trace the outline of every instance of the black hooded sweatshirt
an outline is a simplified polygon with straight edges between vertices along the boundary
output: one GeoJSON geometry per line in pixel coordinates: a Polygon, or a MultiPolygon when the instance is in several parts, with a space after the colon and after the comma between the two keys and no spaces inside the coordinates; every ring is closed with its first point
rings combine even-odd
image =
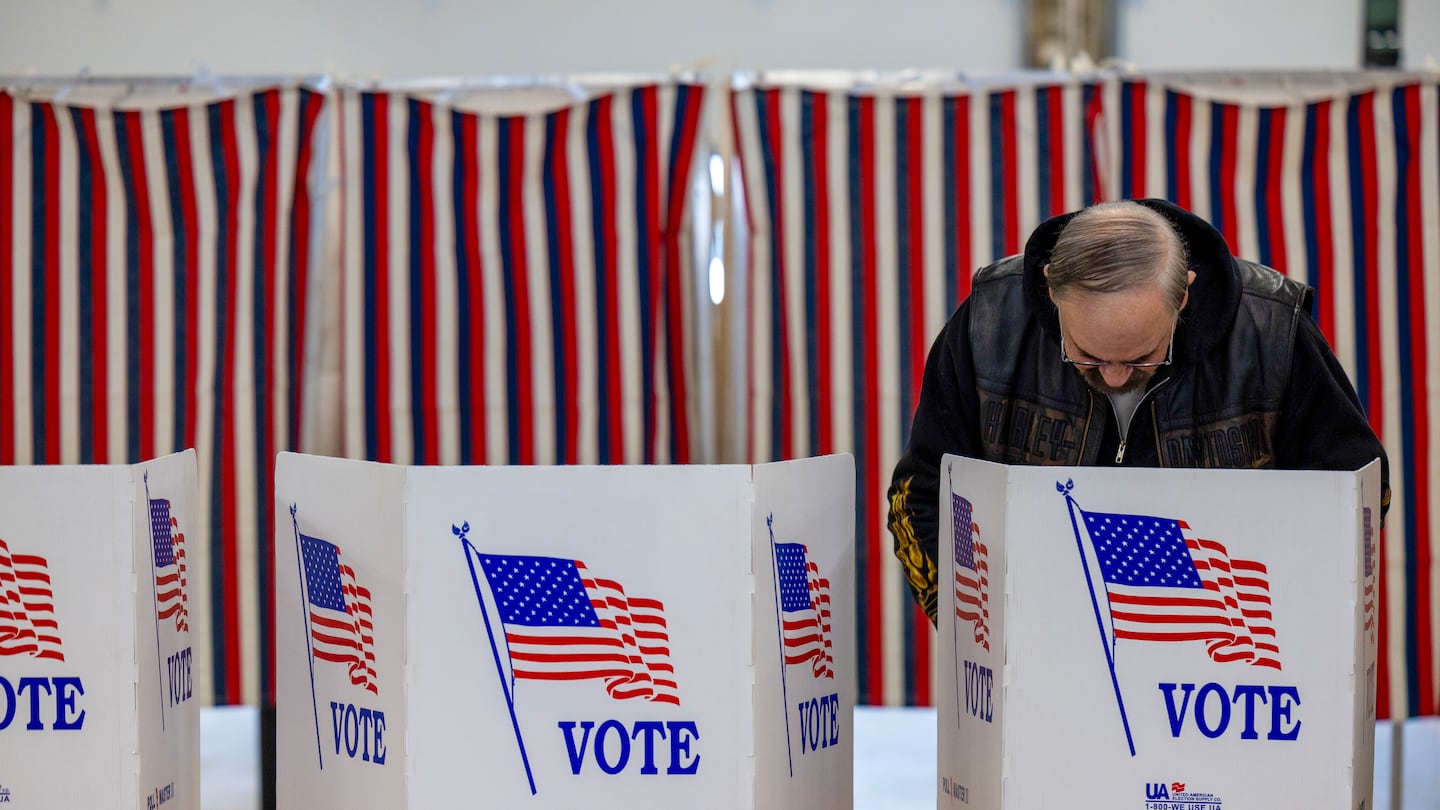
{"type": "Polygon", "coordinates": [[[1270,269],[1232,257],[1220,232],[1200,218],[1163,200],[1136,201],[1166,216],[1186,244],[1189,267],[1196,275],[1176,329],[1172,365],[1159,369],[1123,437],[1108,398],[1089,389],[1075,369],[1061,362],[1059,323],[1042,274],[1057,238],[1074,213],[1047,220],[1031,235],[1024,252],[977,271],[970,296],[953,314],[931,348],[909,440],[893,475],[889,496],[889,527],[915,599],[935,621],[939,464],[944,453],[1012,464],[1159,467],[1198,467],[1357,470],[1377,458],[1382,460],[1382,509],[1389,505],[1388,462],[1349,380],[1310,315],[1312,290],[1270,269]]]}

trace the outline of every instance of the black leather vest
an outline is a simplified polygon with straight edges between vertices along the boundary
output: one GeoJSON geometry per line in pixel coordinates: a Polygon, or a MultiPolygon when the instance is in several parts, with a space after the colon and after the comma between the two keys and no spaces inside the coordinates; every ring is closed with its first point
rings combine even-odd
{"type": "MultiPolygon", "coordinates": [[[[1147,436],[1130,435],[1129,443],[1153,442],[1159,466],[1247,468],[1275,467],[1274,433],[1288,376],[1297,325],[1309,308],[1310,288],[1261,265],[1235,260],[1244,292],[1227,336],[1202,356],[1184,352],[1196,330],[1219,329],[1224,325],[1191,322],[1183,317],[1177,330],[1175,363],[1151,387],[1140,407],[1149,411],[1147,436]]],[[[970,337],[980,406],[981,438],[986,460],[1037,465],[1097,465],[1101,440],[1110,411],[1107,403],[1061,360],[1057,334],[1048,331],[1026,302],[1022,281],[1023,258],[1016,255],[980,270],[975,277],[971,298],[970,337]]]]}

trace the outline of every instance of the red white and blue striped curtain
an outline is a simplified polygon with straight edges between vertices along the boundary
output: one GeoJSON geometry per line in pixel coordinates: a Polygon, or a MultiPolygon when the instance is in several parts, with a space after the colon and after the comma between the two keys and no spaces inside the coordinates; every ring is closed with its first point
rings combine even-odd
{"type": "Polygon", "coordinates": [[[1381,623],[1380,714],[1399,717],[1440,713],[1440,599],[1436,579],[1433,459],[1440,458],[1428,421],[1431,376],[1440,370],[1440,281],[1440,145],[1434,84],[1402,83],[1307,98],[1292,89],[1282,104],[1213,100],[1164,82],[1109,80],[903,91],[835,91],[790,82],[742,89],[732,94],[732,113],[743,172],[749,229],[748,346],[737,379],[749,379],[748,450],[756,462],[843,450],[857,454],[860,699],[872,703],[929,703],[933,648],[928,621],[912,604],[885,525],[888,478],[906,438],[929,343],[967,289],[974,268],[1021,250],[1026,235],[1045,217],[1105,198],[1163,196],[1216,222],[1236,253],[1269,264],[1317,288],[1317,319],[1351,375],[1391,456],[1394,497],[1386,533],[1381,623]]]}
{"type": "Polygon", "coordinates": [[[1089,135],[1098,110],[1100,86],[1079,81],[1052,84],[901,91],[830,90],[786,84],[762,85],[733,92],[731,106],[747,204],[748,252],[747,348],[732,379],[748,381],[748,457],[755,463],[841,451],[855,454],[857,473],[857,551],[859,700],[873,704],[931,703],[934,635],[927,617],[913,603],[885,527],[889,478],[906,440],[930,343],[968,289],[974,268],[1020,250],[1028,233],[1045,218],[1097,200],[1097,179],[1089,135]]]}
{"type": "Polygon", "coordinates": [[[1387,80],[1352,90],[1256,101],[1209,97],[1159,81],[1113,81],[1105,90],[1103,127],[1118,145],[1109,178],[1120,197],[1163,196],[1213,221],[1238,255],[1252,257],[1315,287],[1317,321],[1350,375],[1390,458],[1393,498],[1382,540],[1378,705],[1381,716],[1440,715],[1440,559],[1434,554],[1440,525],[1430,505],[1440,501],[1440,480],[1431,466],[1440,460],[1440,432],[1430,427],[1430,413],[1440,389],[1440,165],[1440,110],[1435,83],[1387,80]]]}
{"type": "Polygon", "coordinates": [[[343,450],[351,457],[390,462],[435,464],[662,463],[691,461],[698,446],[696,418],[694,265],[689,252],[689,197],[704,94],[701,85],[664,82],[608,90],[582,101],[570,100],[540,112],[509,115],[473,111],[415,94],[347,90],[341,97],[343,228],[343,450]]]}
{"type": "Polygon", "coordinates": [[[267,89],[196,102],[194,91],[156,102],[86,106],[33,99],[23,93],[0,90],[0,464],[130,463],[190,447],[198,449],[201,500],[199,514],[210,542],[191,548],[197,692],[216,703],[273,703],[272,459],[275,451],[299,446],[302,353],[312,266],[312,200],[308,182],[324,97],[303,89],[267,89]]]}

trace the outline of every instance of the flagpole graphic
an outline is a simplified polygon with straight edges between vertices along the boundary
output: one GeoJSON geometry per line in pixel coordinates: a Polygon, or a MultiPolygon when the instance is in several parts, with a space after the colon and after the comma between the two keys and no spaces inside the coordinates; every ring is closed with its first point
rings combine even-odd
{"type": "Polygon", "coordinates": [[[309,620],[309,601],[307,595],[307,584],[303,573],[302,552],[300,546],[300,534],[298,530],[297,505],[292,503],[290,510],[295,538],[297,558],[297,575],[300,579],[300,593],[302,600],[302,616],[304,621],[306,645],[312,695],[312,712],[314,717],[317,746],[317,754],[320,769],[323,770],[323,752],[318,722],[318,702],[316,697],[314,673],[314,660],[312,636],[309,620]]]}
{"type": "Polygon", "coordinates": [[[151,537],[150,552],[149,556],[152,568],[151,582],[152,586],[152,605],[155,615],[157,663],[157,669],[159,674],[160,704],[163,732],[166,726],[165,717],[166,687],[162,652],[160,642],[158,597],[156,592],[158,588],[155,557],[156,541],[153,524],[153,507],[150,497],[148,485],[148,469],[143,476],[146,499],[147,522],[150,526],[149,533],[151,537]]]}
{"type": "Polygon", "coordinates": [[[780,603],[780,587],[776,555],[776,546],[773,528],[773,512],[766,518],[772,561],[772,577],[775,585],[774,589],[777,624],[777,639],[782,682],[782,704],[786,727],[787,754],[790,775],[793,779],[793,757],[788,708],[788,690],[786,682],[785,663],[786,655],[783,634],[783,619],[780,603]]]}
{"type": "MultiPolygon", "coordinates": [[[[955,703],[957,715],[957,728],[962,721],[962,706],[961,685],[962,681],[958,640],[958,633],[959,621],[952,619],[952,649],[955,666],[955,685],[956,699],[955,703]]],[[[953,500],[954,495],[953,482],[953,463],[946,468],[948,488],[953,500]]],[[[955,588],[949,588],[952,600],[956,599],[955,588]]],[[[952,520],[952,537],[956,530],[952,520]]],[[[952,565],[958,564],[952,557],[952,565]]],[[[952,607],[951,614],[956,612],[952,607]]]]}
{"type": "Polygon", "coordinates": [[[493,658],[509,712],[519,751],[532,795],[536,795],[537,789],[516,714],[513,696],[499,654],[494,632],[481,590],[478,571],[475,566],[475,559],[479,552],[468,540],[467,535],[470,529],[468,521],[457,527],[452,524],[452,532],[460,539],[472,579],[472,582],[482,615],[492,651],[493,658]]]}
{"type": "Polygon", "coordinates": [[[1133,758],[1137,754],[1116,674],[1113,651],[1109,640],[1107,639],[1094,585],[1085,551],[1077,514],[1078,507],[1071,494],[1074,485],[1071,479],[1064,484],[1056,483],[1057,490],[1065,497],[1075,536],[1080,559],[1086,578],[1098,631],[1101,639],[1130,753],[1133,758]]]}

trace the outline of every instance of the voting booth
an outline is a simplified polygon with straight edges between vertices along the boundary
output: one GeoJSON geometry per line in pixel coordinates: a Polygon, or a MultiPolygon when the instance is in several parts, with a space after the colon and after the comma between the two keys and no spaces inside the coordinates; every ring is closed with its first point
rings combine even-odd
{"type": "Polygon", "coordinates": [[[1013,467],[946,455],[941,468],[939,723],[939,808],[1061,807],[1148,810],[1236,810],[1283,807],[1371,808],[1377,631],[1376,577],[1381,495],[1378,462],[1356,473],[1308,471],[1013,467]]]}
{"type": "Polygon", "coordinates": [[[0,466],[0,805],[33,810],[115,807],[145,810],[196,810],[199,806],[199,714],[191,683],[191,583],[186,559],[205,537],[198,524],[196,462],[193,450],[130,466],[0,466]]]}
{"type": "Polygon", "coordinates": [[[754,466],[407,467],[281,453],[276,475],[277,796],[280,807],[337,808],[536,807],[849,808],[852,795],[852,721],[855,692],[853,459],[842,455],[754,466]]]}

